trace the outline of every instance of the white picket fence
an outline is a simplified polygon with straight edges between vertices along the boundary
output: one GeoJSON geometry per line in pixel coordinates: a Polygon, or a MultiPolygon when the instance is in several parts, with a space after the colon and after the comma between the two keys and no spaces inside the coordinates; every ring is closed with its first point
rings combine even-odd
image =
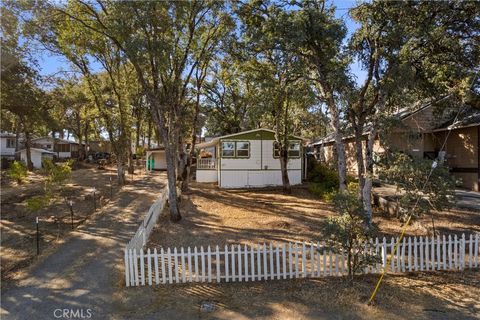
{"type": "Polygon", "coordinates": [[[141,250],[145,246],[147,242],[151,232],[157,221],[160,214],[163,210],[167,201],[169,192],[167,185],[161,192],[159,197],[151,206],[137,230],[135,234],[131,239],[127,245],[125,250],[141,250]]]}
{"type": "MultiPolygon", "coordinates": [[[[132,286],[194,282],[220,282],[251,281],[344,275],[348,273],[346,256],[333,252],[323,243],[283,243],[252,245],[232,245],[221,248],[201,247],[173,249],[147,250],[131,248],[125,248],[125,280],[127,286],[132,286]]],[[[379,241],[378,238],[364,245],[370,254],[379,256],[378,264],[365,268],[364,273],[379,273],[385,268],[392,273],[419,271],[452,270],[479,267],[479,233],[468,237],[447,236],[437,237],[414,237],[404,238],[394,254],[396,239],[379,241]]]]}

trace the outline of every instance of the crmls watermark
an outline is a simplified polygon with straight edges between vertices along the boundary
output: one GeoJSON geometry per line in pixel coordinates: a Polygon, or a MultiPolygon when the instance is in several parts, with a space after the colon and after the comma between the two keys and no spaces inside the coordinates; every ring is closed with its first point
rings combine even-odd
{"type": "Polygon", "coordinates": [[[62,309],[58,308],[53,311],[53,314],[56,319],[88,319],[92,318],[93,314],[92,309],[86,309],[80,308],[72,309],[66,308],[62,309]]]}

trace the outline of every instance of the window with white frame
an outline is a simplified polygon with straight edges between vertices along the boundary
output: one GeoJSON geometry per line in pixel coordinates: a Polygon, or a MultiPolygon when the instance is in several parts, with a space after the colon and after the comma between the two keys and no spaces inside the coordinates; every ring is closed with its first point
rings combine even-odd
{"type": "Polygon", "coordinates": [[[222,158],[231,158],[235,157],[235,142],[222,142],[221,154],[222,158]]]}
{"type": "Polygon", "coordinates": [[[250,142],[242,141],[237,141],[236,144],[236,156],[239,158],[249,158],[250,148],[250,142]]]}

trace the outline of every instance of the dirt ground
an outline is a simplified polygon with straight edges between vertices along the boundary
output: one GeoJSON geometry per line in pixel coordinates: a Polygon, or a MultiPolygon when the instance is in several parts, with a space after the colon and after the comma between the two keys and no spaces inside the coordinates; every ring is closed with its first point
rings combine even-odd
{"type": "MultiPolygon", "coordinates": [[[[468,270],[461,273],[449,272],[421,273],[386,276],[373,307],[365,304],[375,285],[378,275],[368,275],[357,277],[352,287],[345,278],[330,277],[321,279],[204,285],[199,284],[160,286],[127,289],[125,298],[126,305],[143,302],[146,318],[165,317],[175,319],[188,319],[192,318],[221,319],[229,318],[240,319],[394,319],[480,319],[480,274],[478,270],[468,270]],[[212,301],[216,306],[215,311],[208,313],[199,310],[203,301],[212,301]]],[[[149,248],[162,247],[237,244],[249,244],[276,241],[322,240],[321,224],[323,220],[334,213],[330,205],[319,201],[311,195],[305,187],[295,188],[292,195],[283,195],[280,190],[223,190],[211,185],[193,183],[191,190],[182,196],[181,208],[184,219],[179,223],[171,223],[166,212],[160,219],[150,239],[149,248]]],[[[480,232],[480,212],[453,210],[434,214],[436,232],[447,233],[465,233],[480,232]]],[[[401,225],[396,218],[376,212],[375,221],[379,226],[381,236],[398,236],[401,225]]],[[[407,228],[407,235],[429,235],[431,231],[431,217],[425,217],[407,228]]],[[[124,316],[135,317],[130,308],[125,308],[124,316]]]]}
{"type": "MultiPolygon", "coordinates": [[[[185,218],[179,223],[171,223],[166,215],[162,216],[150,239],[150,247],[165,247],[201,245],[249,244],[276,241],[312,241],[322,240],[322,222],[329,216],[336,215],[331,205],[320,201],[310,194],[306,186],[294,188],[292,195],[284,195],[279,189],[243,190],[232,190],[220,189],[212,185],[193,183],[190,191],[182,196],[181,211],[185,218]]],[[[480,232],[480,212],[453,209],[449,211],[433,213],[436,232],[452,234],[456,234],[480,232]]],[[[381,237],[398,236],[402,225],[398,219],[387,214],[376,212],[374,216],[374,222],[378,225],[381,237]]],[[[426,216],[407,227],[406,235],[432,235],[432,228],[431,216],[426,216]]]]}
{"type": "Polygon", "coordinates": [[[104,170],[97,169],[95,165],[83,165],[83,168],[72,171],[72,178],[52,204],[37,212],[31,212],[27,209],[25,200],[33,196],[42,194],[43,178],[38,172],[30,174],[26,183],[19,185],[11,183],[3,183],[1,193],[1,259],[2,281],[17,277],[36,257],[36,232],[35,217],[39,216],[40,244],[41,252],[49,250],[61,243],[71,230],[71,215],[69,207],[65,201],[66,198],[73,200],[73,222],[74,228],[86,221],[94,211],[93,191],[95,187],[95,205],[98,210],[109,201],[111,192],[114,196],[119,190],[116,180],[116,171],[114,167],[108,167],[104,170]],[[110,177],[112,181],[112,189],[110,189],[110,177]]]}
{"type": "Polygon", "coordinates": [[[445,272],[408,274],[404,275],[389,275],[385,277],[373,305],[366,304],[379,276],[373,275],[358,276],[353,284],[348,283],[345,278],[330,277],[311,279],[296,279],[284,281],[251,282],[247,283],[193,284],[127,288],[126,295],[121,306],[117,310],[119,319],[136,319],[140,311],[143,319],[436,319],[480,319],[480,275],[479,271],[468,270],[462,273],[445,272]],[[216,308],[211,312],[202,311],[201,306],[204,302],[213,303],[216,308]]]}

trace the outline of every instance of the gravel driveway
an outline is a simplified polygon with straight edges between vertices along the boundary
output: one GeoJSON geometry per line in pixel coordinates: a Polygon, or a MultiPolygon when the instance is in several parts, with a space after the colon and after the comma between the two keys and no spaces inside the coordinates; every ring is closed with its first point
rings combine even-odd
{"type": "Polygon", "coordinates": [[[1,295],[2,302],[0,312],[2,319],[54,319],[79,318],[102,319],[110,318],[121,303],[119,291],[124,290],[123,261],[123,247],[133,235],[143,216],[155,199],[160,189],[165,186],[166,177],[165,173],[154,173],[124,187],[111,202],[100,211],[85,225],[72,232],[70,237],[49,256],[41,260],[29,270],[28,276],[4,290],[1,295]]]}

